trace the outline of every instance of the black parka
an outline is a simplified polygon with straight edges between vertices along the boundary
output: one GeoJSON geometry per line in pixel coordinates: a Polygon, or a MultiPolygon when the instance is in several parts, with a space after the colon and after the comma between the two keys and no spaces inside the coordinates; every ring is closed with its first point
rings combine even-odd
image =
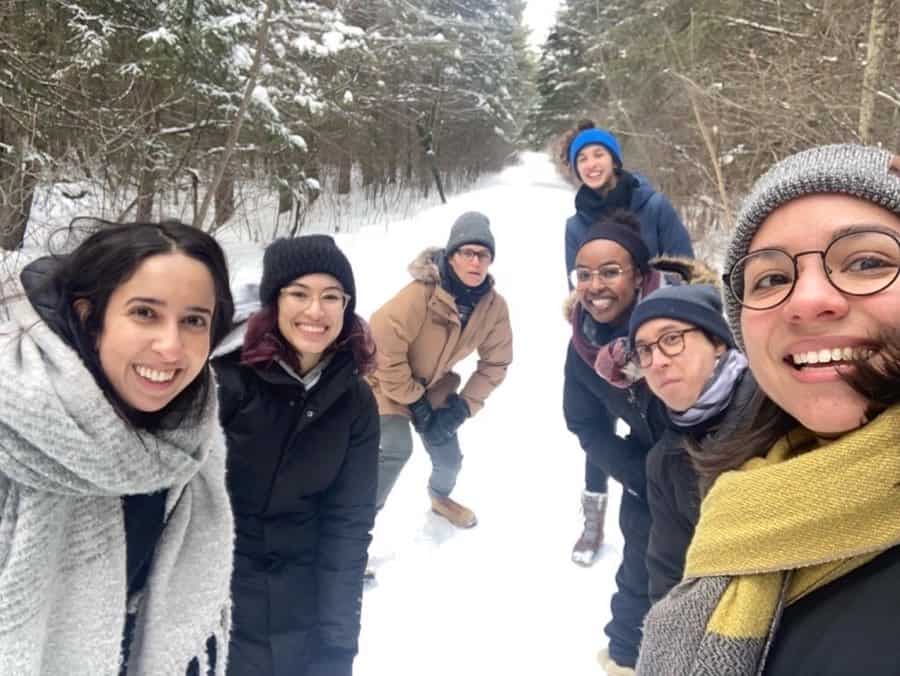
{"type": "Polygon", "coordinates": [[[565,365],[564,396],[563,401],[564,415],[568,429],[578,437],[581,447],[590,457],[592,462],[634,494],[644,500],[646,492],[646,478],[645,463],[648,452],[667,429],[666,415],[661,404],[651,393],[642,379],[626,388],[615,387],[598,375],[594,370],[578,353],[570,340],[565,365]],[[631,428],[624,439],[616,435],[616,422],[620,418],[631,428]]]}
{"type": "Polygon", "coordinates": [[[731,402],[726,410],[709,422],[686,429],[669,424],[669,428],[647,457],[647,490],[652,522],[647,553],[647,562],[651,603],[655,603],[668,593],[683,577],[685,559],[699,516],[701,498],[698,487],[698,475],[691,462],[684,437],[689,436],[698,444],[707,442],[712,437],[727,438],[747,415],[747,406],[757,387],[751,372],[747,368],[735,383],[731,402]]]}
{"type": "Polygon", "coordinates": [[[375,513],[379,430],[376,403],[349,352],[337,352],[310,390],[278,364],[258,368],[239,365],[237,352],[213,361],[219,379],[221,416],[228,443],[228,485],[233,505],[236,527],[232,639],[228,676],[350,676],[358,642],[363,576],[375,513]]]}

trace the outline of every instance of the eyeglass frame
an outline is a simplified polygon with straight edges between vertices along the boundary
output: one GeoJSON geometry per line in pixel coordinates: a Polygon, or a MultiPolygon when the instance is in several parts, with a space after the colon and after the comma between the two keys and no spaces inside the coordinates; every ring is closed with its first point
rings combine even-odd
{"type": "Polygon", "coordinates": [[[662,354],[670,359],[684,353],[686,346],[684,334],[696,331],[704,332],[701,327],[692,327],[685,329],[677,329],[666,331],[654,341],[649,343],[643,343],[639,346],[632,346],[630,360],[634,363],[641,369],[646,370],[653,364],[653,347],[655,346],[662,354]],[[671,353],[667,352],[659,342],[669,335],[679,335],[681,348],[677,352],[671,353]],[[649,350],[650,360],[645,366],[641,364],[638,354],[638,347],[649,350]]]}
{"type": "Polygon", "coordinates": [[[826,255],[835,244],[845,238],[868,233],[880,234],[893,239],[898,246],[898,252],[900,252],[900,237],[884,230],[872,228],[848,232],[832,240],[824,250],[810,250],[802,251],[792,255],[783,249],[775,247],[768,247],[751,252],[740,258],[722,277],[725,288],[743,308],[756,311],[765,311],[773,309],[781,305],[789,299],[795,289],[800,273],[797,261],[799,257],[817,253],[820,257],[824,273],[830,285],[839,292],[853,297],[864,297],[874,295],[883,291],[892,285],[900,276],[900,265],[898,265],[893,278],[883,286],[876,290],[864,293],[856,293],[844,290],[837,285],[831,277],[826,261],[826,255]],[[731,278],[737,268],[748,259],[764,252],[776,252],[784,255],[791,261],[794,273],[790,288],[781,300],[769,306],[761,307],[753,307],[745,304],[741,296],[737,294],[733,287],[731,278]]]}
{"type": "Polygon", "coordinates": [[[454,256],[458,254],[467,261],[471,261],[477,257],[479,264],[493,261],[493,256],[488,248],[483,251],[481,250],[465,249],[461,247],[452,252],[454,256]]]}
{"type": "Polygon", "coordinates": [[[317,294],[310,291],[309,294],[310,298],[304,306],[294,291],[292,293],[290,285],[280,289],[279,296],[288,296],[291,302],[298,304],[300,311],[304,311],[312,305],[314,297],[318,299],[319,304],[322,308],[327,307],[322,301],[323,294],[331,293],[340,294],[343,299],[341,313],[346,310],[352,298],[350,294],[338,289],[328,289],[317,294]]]}
{"type": "Polygon", "coordinates": [[[627,272],[633,270],[633,266],[623,266],[617,263],[608,263],[596,268],[589,268],[585,266],[577,266],[572,269],[569,274],[569,279],[573,287],[586,286],[591,284],[595,278],[601,275],[601,271],[606,268],[618,268],[619,271],[615,277],[611,279],[604,279],[601,277],[601,281],[607,284],[613,283],[627,272]],[[577,275],[580,270],[590,273],[590,279],[582,282],[577,279],[577,275]]]}

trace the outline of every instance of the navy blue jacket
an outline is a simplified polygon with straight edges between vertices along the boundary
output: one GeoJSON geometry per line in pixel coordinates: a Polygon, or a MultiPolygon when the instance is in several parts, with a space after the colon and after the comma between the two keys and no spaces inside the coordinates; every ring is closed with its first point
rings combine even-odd
{"type": "MultiPolygon", "coordinates": [[[[647,179],[638,174],[633,173],[636,184],[632,192],[630,210],[637,216],[641,223],[641,235],[649,250],[651,257],[665,254],[676,256],[694,257],[690,236],[676,211],[666,196],[653,188],[647,179]]],[[[576,213],[567,220],[565,238],[566,271],[567,275],[574,269],[576,254],[580,243],[587,230],[601,215],[578,204],[587,201],[576,198],[576,213]]],[[[586,186],[582,186],[579,192],[592,190],[586,186]]]]}

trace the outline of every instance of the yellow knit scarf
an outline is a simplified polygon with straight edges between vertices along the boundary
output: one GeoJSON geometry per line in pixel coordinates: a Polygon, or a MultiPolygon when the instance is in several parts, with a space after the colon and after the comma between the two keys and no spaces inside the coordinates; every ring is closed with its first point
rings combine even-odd
{"type": "Polygon", "coordinates": [[[765,638],[777,609],[788,572],[785,600],[788,604],[873,559],[880,553],[900,543],[900,406],[894,406],[861,428],[819,447],[811,432],[798,429],[775,444],[765,458],[753,458],[739,470],[721,475],[702,504],[700,521],[686,559],[685,579],[723,575],[731,578],[707,625],[706,632],[734,639],[765,638]],[[813,449],[798,454],[797,449],[813,449]]]}

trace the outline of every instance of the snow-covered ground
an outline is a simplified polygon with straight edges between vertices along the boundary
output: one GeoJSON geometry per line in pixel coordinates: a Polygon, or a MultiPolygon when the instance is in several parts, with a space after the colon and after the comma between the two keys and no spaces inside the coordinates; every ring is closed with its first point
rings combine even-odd
{"type": "MultiPolygon", "coordinates": [[[[580,501],[584,456],[574,437],[566,430],[562,414],[563,363],[569,333],[560,308],[566,292],[563,246],[564,220],[573,209],[573,191],[557,177],[546,155],[528,153],[521,164],[482,181],[473,190],[405,221],[361,230],[337,239],[354,264],[360,314],[368,316],[407,282],[406,264],[426,245],[443,245],[455,216],[469,209],[488,214],[497,243],[496,261],[491,270],[499,290],[509,302],[513,326],[515,358],[506,380],[492,396],[483,410],[459,431],[465,459],[454,497],[474,510],[480,521],[472,531],[457,530],[430,512],[426,491],[430,462],[417,438],[414,453],[377,521],[370,556],[377,569],[377,584],[364,594],[362,636],[354,673],[358,676],[527,674],[599,675],[596,653],[606,643],[603,631],[623,542],[617,528],[618,485],[613,484],[603,556],[593,568],[581,569],[569,561],[570,550],[581,531],[580,501]]],[[[474,364],[467,362],[462,370],[464,378],[474,364]]]]}
{"type": "MultiPolygon", "coordinates": [[[[465,210],[480,210],[490,216],[498,253],[491,271],[510,306],[514,335],[514,360],[505,383],[489,398],[485,409],[460,429],[465,462],[454,497],[476,511],[480,523],[470,531],[457,530],[430,512],[426,489],[430,463],[417,438],[413,455],[377,521],[370,556],[377,569],[377,584],[364,594],[360,652],[355,664],[355,676],[481,676],[489,674],[599,676],[596,652],[606,643],[602,629],[609,618],[609,602],[623,542],[617,527],[618,484],[612,483],[603,557],[589,570],[570,563],[570,551],[581,530],[580,498],[584,458],[575,438],[566,430],[562,414],[563,363],[569,332],[561,307],[566,292],[563,245],[564,219],[572,212],[574,191],[559,179],[545,154],[525,154],[521,164],[480,180],[472,190],[404,221],[385,224],[378,214],[336,237],[353,264],[357,281],[358,312],[366,318],[409,281],[406,266],[424,246],[444,244],[453,220],[465,210]]],[[[235,231],[221,234],[233,265],[234,283],[258,281],[258,245],[235,231]]],[[[66,225],[68,215],[47,210],[47,224],[66,225]]],[[[471,358],[459,369],[465,378],[475,364],[471,358]]]]}

